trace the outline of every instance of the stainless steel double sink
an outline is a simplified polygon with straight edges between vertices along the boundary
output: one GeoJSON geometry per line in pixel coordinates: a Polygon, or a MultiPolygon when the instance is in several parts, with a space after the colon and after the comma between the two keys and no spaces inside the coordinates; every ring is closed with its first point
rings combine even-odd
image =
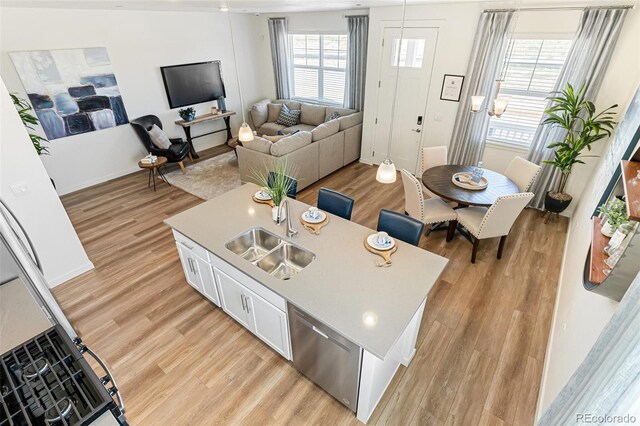
{"type": "Polygon", "coordinates": [[[227,249],[245,259],[276,278],[284,280],[291,279],[315,259],[315,254],[308,251],[287,241],[263,228],[256,227],[248,230],[228,241],[225,245],[227,249]]]}

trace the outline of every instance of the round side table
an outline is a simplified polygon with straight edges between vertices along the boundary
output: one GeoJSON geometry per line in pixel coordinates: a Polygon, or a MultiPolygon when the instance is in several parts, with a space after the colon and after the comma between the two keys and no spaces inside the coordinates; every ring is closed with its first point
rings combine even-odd
{"type": "Polygon", "coordinates": [[[156,187],[155,176],[158,175],[167,185],[171,186],[162,172],[161,169],[162,166],[167,163],[167,157],[158,156],[156,162],[149,164],[144,164],[141,162],[138,163],[138,166],[143,169],[147,169],[149,172],[148,183],[148,187],[150,187],[153,181],[153,188],[155,193],[156,187]]]}

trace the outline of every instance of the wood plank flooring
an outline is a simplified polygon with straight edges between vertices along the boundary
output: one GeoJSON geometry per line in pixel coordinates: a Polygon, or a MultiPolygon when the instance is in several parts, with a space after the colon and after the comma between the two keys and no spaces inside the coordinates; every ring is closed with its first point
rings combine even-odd
{"type": "MultiPolygon", "coordinates": [[[[170,230],[161,223],[166,218],[203,202],[198,198],[160,182],[156,193],[146,187],[147,174],[139,172],[62,197],[64,204],[95,269],[56,288],[54,292],[82,339],[111,365],[128,407],[127,417],[132,425],[271,424],[358,424],[354,415],[299,373],[291,365],[186,284],[170,230]]],[[[418,340],[418,351],[409,368],[400,368],[369,423],[373,424],[460,425],[491,424],[532,425],[552,314],[568,220],[554,217],[545,226],[538,211],[527,210],[521,215],[506,242],[503,260],[496,260],[498,240],[481,241],[477,264],[470,264],[471,244],[458,235],[447,245],[444,231],[422,238],[421,247],[449,258],[450,262],[430,294],[418,340]]],[[[403,211],[403,184],[383,185],[375,181],[375,168],[355,162],[301,192],[298,199],[314,205],[319,187],[326,186],[356,198],[353,221],[375,229],[380,208],[403,211]]],[[[226,146],[205,151],[203,159],[227,151],[226,146]]]]}

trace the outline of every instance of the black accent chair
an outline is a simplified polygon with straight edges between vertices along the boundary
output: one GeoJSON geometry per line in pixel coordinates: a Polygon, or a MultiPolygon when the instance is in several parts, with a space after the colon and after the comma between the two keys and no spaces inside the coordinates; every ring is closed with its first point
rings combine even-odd
{"type": "MultiPolygon", "coordinates": [[[[292,177],[286,176],[287,179],[292,182],[291,186],[287,194],[288,198],[296,199],[297,191],[297,183],[298,183],[296,179],[292,177]]],[[[271,186],[274,181],[276,177],[276,173],[274,172],[269,172],[267,179],[268,185],[271,186]]]]}
{"type": "Polygon", "coordinates": [[[138,135],[142,143],[147,151],[154,155],[165,157],[169,163],[178,163],[183,173],[186,173],[184,166],[183,161],[187,156],[192,160],[190,154],[190,145],[179,138],[173,138],[169,139],[172,145],[167,149],[161,149],[154,145],[148,132],[152,128],[154,124],[162,129],[162,124],[159,118],[154,115],[146,115],[129,121],[138,135]]]}
{"type": "Polygon", "coordinates": [[[319,190],[317,205],[317,208],[341,217],[350,221],[355,200],[339,192],[324,187],[319,190]]]}
{"type": "Polygon", "coordinates": [[[390,236],[398,239],[413,245],[418,246],[425,224],[418,220],[401,213],[389,210],[381,209],[379,216],[377,230],[387,232],[390,236]]]}

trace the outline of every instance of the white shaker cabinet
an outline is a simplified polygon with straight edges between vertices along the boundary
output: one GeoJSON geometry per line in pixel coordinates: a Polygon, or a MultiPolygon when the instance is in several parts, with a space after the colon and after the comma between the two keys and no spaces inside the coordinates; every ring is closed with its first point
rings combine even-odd
{"type": "Polygon", "coordinates": [[[177,248],[185,276],[187,282],[194,288],[219,307],[220,303],[213,273],[213,267],[199,256],[195,254],[195,250],[190,249],[188,244],[176,240],[177,248]]]}

